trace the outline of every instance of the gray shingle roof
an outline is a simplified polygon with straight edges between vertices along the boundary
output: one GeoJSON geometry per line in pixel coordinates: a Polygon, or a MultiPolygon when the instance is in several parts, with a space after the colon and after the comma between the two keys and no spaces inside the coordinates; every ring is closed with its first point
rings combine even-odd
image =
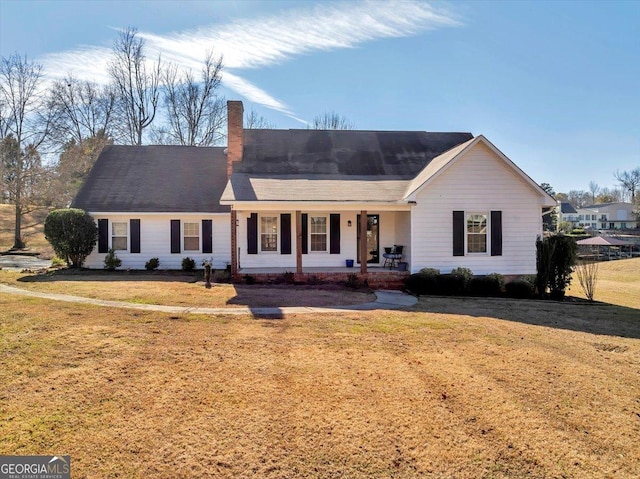
{"type": "Polygon", "coordinates": [[[235,172],[248,174],[285,175],[301,174],[306,175],[367,176],[379,176],[387,178],[406,179],[414,178],[432,159],[457,145],[473,138],[472,133],[434,133],[419,131],[369,131],[347,130],[291,130],[244,130],[244,141],[243,160],[235,172]]]}
{"type": "Polygon", "coordinates": [[[111,145],[104,148],[71,206],[91,212],[201,212],[215,213],[230,211],[230,207],[220,205],[219,201],[226,184],[226,156],[222,147],[150,146],[129,146],[111,145]]]}
{"type": "Polygon", "coordinates": [[[578,212],[576,210],[570,203],[566,202],[562,202],[561,205],[561,212],[562,214],[566,214],[570,213],[575,214],[578,212]]]}

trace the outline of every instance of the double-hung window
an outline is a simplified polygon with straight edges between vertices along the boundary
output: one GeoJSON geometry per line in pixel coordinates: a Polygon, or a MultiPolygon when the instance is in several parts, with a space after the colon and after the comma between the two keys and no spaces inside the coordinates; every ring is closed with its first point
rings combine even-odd
{"type": "Polygon", "coordinates": [[[117,250],[122,250],[126,251],[128,244],[128,237],[127,222],[112,222],[112,249],[117,250]]]}
{"type": "Polygon", "coordinates": [[[328,234],[327,220],[327,216],[312,216],[310,219],[310,250],[313,252],[327,252],[327,232],[328,234]]]}
{"type": "Polygon", "coordinates": [[[467,214],[466,230],[467,238],[467,253],[487,253],[488,217],[486,214],[474,214],[467,214]]]}
{"type": "Polygon", "coordinates": [[[278,236],[278,220],[277,216],[260,216],[260,247],[262,252],[277,252],[278,236]]]}
{"type": "Polygon", "coordinates": [[[185,222],[183,228],[183,235],[184,251],[199,251],[200,247],[199,228],[199,223],[195,222],[185,222]]]}

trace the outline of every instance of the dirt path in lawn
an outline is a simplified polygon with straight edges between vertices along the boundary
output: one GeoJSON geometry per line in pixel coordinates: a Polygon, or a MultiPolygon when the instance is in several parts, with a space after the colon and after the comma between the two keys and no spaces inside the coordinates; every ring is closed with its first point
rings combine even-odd
{"type": "Polygon", "coordinates": [[[383,290],[375,292],[376,300],[369,303],[350,305],[326,307],[242,307],[224,308],[190,307],[132,303],[120,301],[103,300],[63,294],[38,292],[26,290],[3,284],[0,284],[0,293],[35,297],[57,301],[97,305],[105,307],[135,309],[147,311],[155,311],[174,314],[197,314],[212,315],[221,314],[252,315],[258,317],[281,317],[287,314],[322,313],[333,313],[343,311],[353,311],[357,310],[366,311],[381,309],[398,309],[412,306],[418,302],[416,298],[400,291],[389,291],[383,290]]]}

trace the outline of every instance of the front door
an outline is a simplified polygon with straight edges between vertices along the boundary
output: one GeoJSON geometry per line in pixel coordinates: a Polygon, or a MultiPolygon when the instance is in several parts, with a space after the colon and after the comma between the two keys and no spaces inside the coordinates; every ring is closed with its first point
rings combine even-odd
{"type": "MultiPolygon", "coordinates": [[[[379,215],[367,215],[367,247],[366,256],[368,264],[379,264],[380,260],[379,247],[379,215]]],[[[361,262],[360,239],[361,235],[360,220],[360,215],[357,215],[357,261],[361,262]]]]}

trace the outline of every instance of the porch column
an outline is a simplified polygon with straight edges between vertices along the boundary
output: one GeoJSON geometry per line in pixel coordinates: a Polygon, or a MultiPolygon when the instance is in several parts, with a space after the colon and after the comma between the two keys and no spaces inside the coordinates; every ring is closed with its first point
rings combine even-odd
{"type": "Polygon", "coordinates": [[[237,232],[237,211],[233,209],[231,211],[231,250],[231,274],[234,279],[238,274],[238,265],[237,232]]]}
{"type": "Polygon", "coordinates": [[[302,224],[301,211],[295,211],[296,223],[296,270],[297,274],[302,274],[302,224]]]}
{"type": "Polygon", "coordinates": [[[368,224],[367,211],[360,211],[360,271],[363,275],[367,274],[367,226],[368,224]]]}

